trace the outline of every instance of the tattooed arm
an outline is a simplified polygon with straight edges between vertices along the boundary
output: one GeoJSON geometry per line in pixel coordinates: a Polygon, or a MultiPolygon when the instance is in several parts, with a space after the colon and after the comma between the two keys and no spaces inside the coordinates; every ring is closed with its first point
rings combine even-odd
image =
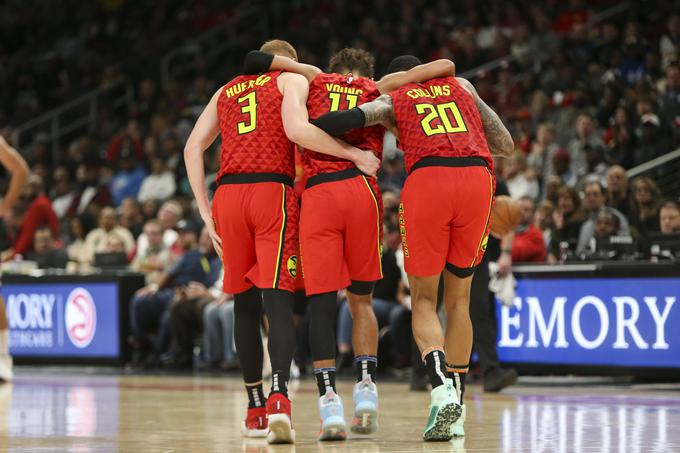
{"type": "Polygon", "coordinates": [[[360,105],[359,108],[364,114],[365,118],[365,126],[370,126],[378,124],[382,124],[398,137],[398,134],[392,99],[390,95],[383,94],[371,102],[360,105]]]}
{"type": "Polygon", "coordinates": [[[514,143],[511,135],[498,116],[480,97],[472,84],[466,79],[458,77],[455,79],[473,96],[481,118],[490,151],[494,155],[505,157],[510,156],[514,150],[514,143]]]}
{"type": "Polygon", "coordinates": [[[316,119],[312,123],[332,136],[339,137],[353,129],[381,124],[390,130],[396,137],[397,133],[396,122],[392,105],[392,98],[388,95],[382,95],[374,100],[357,107],[347,110],[336,111],[328,113],[316,119]]]}

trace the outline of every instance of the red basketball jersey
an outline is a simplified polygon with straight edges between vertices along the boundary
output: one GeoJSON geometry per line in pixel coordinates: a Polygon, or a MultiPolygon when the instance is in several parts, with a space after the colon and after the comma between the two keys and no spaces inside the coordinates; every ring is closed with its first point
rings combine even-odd
{"type": "MultiPolygon", "coordinates": [[[[343,75],[335,73],[327,74],[323,73],[316,76],[310,84],[307,105],[310,120],[313,120],[329,112],[333,111],[350,109],[362,104],[373,100],[380,95],[374,81],[365,77],[359,77],[355,78],[351,75],[343,75]]],[[[308,150],[301,156],[306,178],[321,173],[326,173],[344,170],[354,166],[353,162],[308,150]]],[[[385,130],[383,126],[372,126],[372,127],[350,131],[342,137],[344,141],[360,149],[371,150],[380,158],[382,157],[382,147],[385,130]]]]}
{"type": "Polygon", "coordinates": [[[233,79],[222,89],[217,106],[222,139],[220,169],[217,178],[229,174],[252,173],[276,173],[288,176],[293,180],[295,176],[294,145],[286,136],[281,117],[281,106],[283,97],[276,84],[281,72],[269,72],[261,75],[242,75],[233,79]]]}
{"type": "Polygon", "coordinates": [[[486,160],[491,170],[493,165],[480,116],[472,95],[459,84],[454,77],[432,79],[420,84],[413,83],[405,85],[391,94],[399,136],[399,141],[405,154],[405,163],[407,171],[419,160],[427,156],[461,157],[477,156],[486,160]]]}

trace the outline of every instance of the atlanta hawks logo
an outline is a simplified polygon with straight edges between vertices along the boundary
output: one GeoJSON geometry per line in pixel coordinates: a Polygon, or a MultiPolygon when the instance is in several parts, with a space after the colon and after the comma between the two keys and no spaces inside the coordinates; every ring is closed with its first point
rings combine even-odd
{"type": "Polygon", "coordinates": [[[88,346],[94,337],[96,330],[96,310],[92,296],[85,288],[75,288],[68,296],[65,306],[65,325],[67,334],[71,342],[78,348],[84,348],[88,346]]]}
{"type": "Polygon", "coordinates": [[[287,261],[287,269],[290,276],[294,279],[296,278],[297,274],[297,257],[293,254],[287,261]]]}

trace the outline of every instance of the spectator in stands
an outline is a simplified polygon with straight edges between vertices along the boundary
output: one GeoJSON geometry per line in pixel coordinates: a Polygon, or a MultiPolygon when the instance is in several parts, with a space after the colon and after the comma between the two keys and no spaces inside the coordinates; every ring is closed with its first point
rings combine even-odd
{"type": "Polygon", "coordinates": [[[554,218],[555,206],[549,201],[545,200],[539,204],[534,217],[534,226],[542,232],[544,240],[546,246],[546,250],[551,250],[552,235],[554,228],[554,218]]]}
{"type": "Polygon", "coordinates": [[[210,368],[218,367],[222,369],[231,369],[237,367],[238,359],[236,353],[233,335],[234,329],[234,308],[233,295],[222,293],[222,279],[218,277],[218,280],[211,291],[215,298],[203,309],[203,359],[210,368]],[[214,291],[219,287],[219,295],[214,291]]]}
{"type": "Polygon", "coordinates": [[[75,272],[84,271],[91,269],[91,265],[92,255],[85,241],[88,232],[82,217],[72,217],[68,224],[69,228],[69,243],[66,250],[69,258],[69,262],[67,267],[69,271],[75,272]]]}
{"type": "Polygon", "coordinates": [[[141,205],[141,209],[142,215],[145,220],[150,220],[148,219],[156,218],[159,210],[159,204],[157,200],[152,199],[147,201],[141,205]]]}
{"type": "Polygon", "coordinates": [[[628,178],[624,169],[624,168],[619,165],[612,165],[607,171],[606,177],[607,197],[607,206],[611,207],[621,212],[624,216],[628,217],[630,212],[630,199],[628,187],[628,178]]]}
{"type": "Polygon", "coordinates": [[[28,253],[26,257],[27,260],[36,262],[38,268],[42,269],[59,268],[64,269],[68,261],[68,255],[56,242],[53,237],[52,232],[49,226],[44,225],[35,230],[34,238],[33,251],[28,253]]]}
{"type": "Polygon", "coordinates": [[[634,156],[637,145],[636,140],[636,136],[632,133],[630,125],[626,124],[622,125],[615,125],[613,129],[613,138],[609,144],[609,148],[605,151],[606,161],[610,164],[615,165],[619,165],[626,169],[630,168],[634,166],[634,156]]]}
{"type": "Polygon", "coordinates": [[[66,214],[76,194],[72,189],[71,177],[68,170],[65,166],[60,166],[55,168],[52,177],[52,190],[50,196],[55,213],[59,219],[62,219],[66,214]]]}
{"type": "Polygon", "coordinates": [[[581,227],[587,216],[581,208],[581,201],[579,196],[574,188],[564,187],[560,189],[557,208],[553,213],[553,222],[554,228],[551,234],[552,241],[551,242],[549,261],[554,262],[560,257],[560,244],[565,241],[567,250],[575,251],[581,227]]]}
{"type": "Polygon", "coordinates": [[[170,247],[166,246],[163,241],[163,232],[160,224],[157,220],[153,219],[146,222],[144,226],[144,233],[148,239],[148,245],[144,255],[137,253],[131,264],[131,270],[145,274],[146,283],[147,285],[160,283],[165,273],[176,261],[176,257],[171,252],[170,247]]]}
{"type": "Polygon", "coordinates": [[[98,163],[94,161],[79,164],[76,171],[76,194],[67,212],[68,217],[87,213],[95,218],[100,209],[111,204],[111,194],[107,185],[100,177],[100,167],[98,163]]]}
{"type": "Polygon", "coordinates": [[[572,169],[570,154],[566,149],[560,148],[555,153],[553,156],[553,167],[555,175],[560,179],[562,184],[573,188],[577,182],[577,176],[572,169]]]}
{"type": "Polygon", "coordinates": [[[515,235],[512,244],[512,261],[516,263],[519,262],[544,262],[546,258],[546,248],[542,232],[534,225],[535,204],[532,198],[528,197],[523,197],[518,200],[521,213],[521,223],[515,231],[515,235]]]}
{"type": "Polygon", "coordinates": [[[588,170],[587,161],[587,153],[589,149],[598,148],[604,148],[604,143],[597,133],[593,119],[589,114],[583,113],[577,117],[575,129],[576,133],[574,138],[569,142],[569,153],[571,165],[571,172],[578,177],[586,175],[588,170]]]}
{"type": "Polygon", "coordinates": [[[536,134],[536,138],[533,142],[527,160],[528,165],[534,170],[544,184],[548,179],[548,177],[554,174],[553,165],[553,158],[559,147],[555,141],[555,128],[553,124],[545,122],[539,125],[536,134]]]}
{"type": "Polygon", "coordinates": [[[665,120],[666,126],[675,132],[676,142],[677,142],[678,131],[677,131],[680,120],[680,66],[676,61],[667,67],[665,71],[665,79],[663,82],[663,87],[659,89],[661,96],[661,110],[662,116],[665,120]]]}
{"type": "Polygon", "coordinates": [[[129,144],[125,144],[118,154],[118,170],[114,175],[109,184],[114,206],[119,206],[126,197],[137,197],[142,183],[147,174],[143,166],[137,162],[134,153],[129,144]]]}
{"type": "MultiPolygon", "coordinates": [[[[585,208],[588,214],[588,218],[582,225],[580,229],[578,242],[576,250],[578,254],[585,252],[590,245],[594,234],[596,218],[600,211],[606,205],[606,193],[604,188],[599,181],[587,181],[584,188],[585,198],[585,208]]],[[[619,219],[620,227],[619,232],[623,235],[629,235],[630,231],[627,219],[618,210],[612,209],[612,211],[619,219]]]]}
{"type": "Polygon", "coordinates": [[[666,23],[667,29],[666,33],[660,38],[659,44],[659,48],[661,55],[663,68],[667,68],[672,64],[678,61],[680,54],[680,15],[676,12],[669,16],[666,23]]]}
{"type": "MultiPolygon", "coordinates": [[[[200,247],[188,250],[168,272],[159,284],[148,285],[137,292],[130,301],[130,319],[132,335],[133,357],[133,363],[141,364],[148,359],[156,359],[164,349],[163,347],[166,340],[164,332],[158,332],[159,328],[163,326],[161,319],[175,295],[175,290],[185,290],[193,282],[200,283],[206,287],[210,287],[217,279],[221,270],[221,263],[212,246],[212,242],[205,227],[200,234],[200,247]],[[150,358],[151,348],[151,336],[158,331],[156,342],[155,353],[150,358]]],[[[186,224],[180,232],[182,236],[182,242],[189,243],[195,243],[198,229],[194,224],[186,224]]]]}
{"type": "Polygon", "coordinates": [[[51,201],[45,194],[43,190],[43,182],[36,174],[31,174],[28,178],[22,194],[22,200],[27,206],[23,212],[25,213],[21,218],[19,232],[12,249],[14,254],[19,254],[23,255],[28,252],[32,251],[35,232],[40,226],[47,225],[51,230],[54,238],[58,240],[60,236],[60,228],[58,219],[52,207],[51,201]]]}
{"type": "Polygon", "coordinates": [[[136,240],[142,232],[144,220],[140,204],[135,198],[129,197],[124,199],[120,207],[120,225],[129,230],[136,240]]]}
{"type": "Polygon", "coordinates": [[[633,198],[632,197],[630,217],[631,226],[637,236],[644,237],[649,233],[659,231],[659,208],[662,201],[661,193],[655,182],[649,177],[642,176],[635,179],[632,184],[633,198]]]}
{"type": "Polygon", "coordinates": [[[634,165],[639,165],[655,158],[669,151],[669,146],[662,130],[659,117],[654,113],[644,113],[640,119],[640,138],[634,153],[633,161],[634,165]]]}
{"type": "Polygon", "coordinates": [[[106,151],[106,159],[110,162],[117,162],[124,157],[126,153],[137,160],[143,162],[145,158],[143,147],[142,137],[138,121],[134,120],[129,120],[125,127],[113,138],[106,151]]]}
{"type": "Polygon", "coordinates": [[[659,213],[660,232],[665,235],[676,234],[680,233],[680,202],[669,200],[662,204],[659,213]]]}
{"type": "Polygon", "coordinates": [[[527,168],[526,158],[524,154],[520,152],[516,152],[509,158],[504,170],[504,178],[508,187],[511,197],[516,200],[525,197],[536,199],[539,194],[539,185],[533,169],[529,170],[527,168]]]}
{"type": "MultiPolygon", "coordinates": [[[[183,213],[181,205],[176,200],[169,200],[164,203],[158,211],[156,217],[163,230],[163,242],[168,247],[173,248],[178,240],[178,233],[174,229],[181,218],[183,213]]],[[[137,248],[136,253],[144,255],[148,246],[148,239],[143,233],[138,237],[137,244],[137,248]]],[[[174,253],[181,254],[182,250],[180,246],[179,248],[174,248],[174,253]]],[[[147,201],[145,205],[151,201],[147,201]]]]}
{"type": "Polygon", "coordinates": [[[605,207],[598,213],[595,224],[594,238],[597,240],[606,239],[619,234],[620,223],[618,217],[613,213],[611,208],[605,207]]]}
{"type": "Polygon", "coordinates": [[[151,160],[151,174],[146,177],[142,183],[138,196],[138,200],[142,203],[149,199],[155,199],[164,200],[172,196],[176,191],[175,176],[167,169],[165,161],[160,157],[153,157],[151,160]]]}
{"type": "Polygon", "coordinates": [[[580,178],[579,185],[582,185],[586,179],[597,179],[604,185],[606,182],[606,173],[608,168],[604,158],[604,148],[600,146],[595,146],[585,145],[586,161],[586,173],[580,178]]]}
{"type": "Polygon", "coordinates": [[[381,184],[393,190],[399,191],[402,189],[406,179],[406,175],[403,164],[403,159],[400,155],[396,153],[387,157],[383,162],[380,176],[381,184]]]}
{"type": "Polygon", "coordinates": [[[98,253],[106,253],[110,251],[111,245],[108,239],[113,236],[121,241],[123,245],[123,252],[128,254],[132,251],[135,241],[130,231],[118,224],[118,217],[115,208],[108,207],[101,210],[99,221],[99,227],[91,231],[87,236],[85,240],[86,247],[89,252],[91,263],[94,259],[94,255],[98,253]]]}
{"type": "Polygon", "coordinates": [[[222,273],[213,286],[209,288],[200,283],[192,282],[182,291],[178,291],[170,307],[170,327],[175,349],[165,364],[174,368],[189,368],[192,363],[194,344],[196,337],[203,333],[203,357],[208,368],[232,369],[237,362],[233,337],[234,321],[233,296],[222,293],[222,273]]]}

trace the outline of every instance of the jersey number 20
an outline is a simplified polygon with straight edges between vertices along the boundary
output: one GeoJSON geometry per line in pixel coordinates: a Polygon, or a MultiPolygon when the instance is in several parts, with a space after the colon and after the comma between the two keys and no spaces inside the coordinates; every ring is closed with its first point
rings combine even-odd
{"type": "Polygon", "coordinates": [[[455,102],[450,102],[436,105],[424,103],[415,104],[416,111],[418,115],[425,115],[421,120],[421,126],[426,136],[449,133],[456,133],[467,132],[467,128],[459,109],[455,102]],[[449,115],[452,116],[453,124],[449,115]]]}
{"type": "Polygon", "coordinates": [[[250,133],[256,129],[257,123],[257,103],[255,90],[237,99],[237,103],[241,106],[241,113],[248,116],[247,121],[237,122],[237,130],[239,135],[250,133]]]}

